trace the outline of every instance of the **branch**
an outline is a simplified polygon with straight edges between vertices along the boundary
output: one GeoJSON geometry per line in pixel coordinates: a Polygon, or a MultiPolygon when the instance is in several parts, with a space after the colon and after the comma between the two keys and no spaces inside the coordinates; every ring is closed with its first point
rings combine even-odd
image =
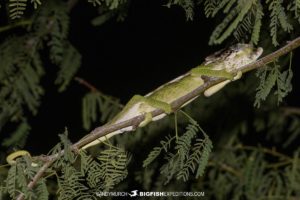
{"type": "Polygon", "coordinates": [[[297,38],[293,40],[288,42],[287,45],[286,45],[279,49],[267,55],[253,63],[249,64],[244,67],[243,68],[242,72],[247,72],[261,67],[269,63],[286,54],[290,52],[300,46],[300,37],[297,37],[297,38]]]}
{"type": "Polygon", "coordinates": [[[67,3],[67,10],[69,13],[78,2],[78,0],[69,0],[67,3]]]}
{"type": "Polygon", "coordinates": [[[300,108],[296,107],[282,107],[281,109],[283,113],[284,116],[296,115],[300,115],[300,108]]]}
{"type": "Polygon", "coordinates": [[[21,20],[23,21],[14,22],[16,23],[9,24],[5,26],[0,27],[0,33],[3,32],[4,32],[17,27],[30,25],[32,24],[32,20],[21,20]]]}
{"type": "Polygon", "coordinates": [[[82,78],[78,77],[74,77],[74,80],[78,82],[80,84],[84,86],[90,90],[91,92],[95,92],[97,93],[107,101],[118,107],[122,109],[124,106],[122,104],[118,103],[118,99],[117,98],[112,96],[106,95],[99,90],[93,85],[87,81],[82,78]]]}
{"type": "MultiPolygon", "coordinates": [[[[104,125],[100,127],[95,128],[94,130],[79,141],[72,145],[71,148],[72,150],[77,151],[82,147],[98,138],[106,135],[114,131],[122,129],[131,126],[136,127],[145,119],[145,115],[140,115],[125,121],[118,123],[114,124],[104,125]]],[[[300,36],[294,40],[290,42],[286,45],[273,53],[269,54],[253,63],[249,64],[245,66],[241,69],[244,73],[264,66],[269,63],[281,56],[286,54],[296,48],[300,46],[300,36]]],[[[192,99],[198,96],[205,90],[227,79],[223,78],[207,77],[204,84],[188,94],[177,99],[172,102],[171,105],[173,111],[180,109],[182,105],[192,99]]],[[[47,169],[57,159],[64,153],[64,149],[58,153],[53,155],[47,156],[48,159],[35,175],[27,186],[30,191],[32,189],[43,175],[47,169]]],[[[158,108],[151,113],[153,117],[158,116],[164,112],[158,108]]],[[[24,199],[24,194],[20,193],[17,199],[22,200],[24,199]]]]}
{"type": "Polygon", "coordinates": [[[87,88],[92,92],[100,92],[96,87],[82,78],[78,77],[74,77],[74,80],[78,82],[80,84],[81,84],[87,88]]]}

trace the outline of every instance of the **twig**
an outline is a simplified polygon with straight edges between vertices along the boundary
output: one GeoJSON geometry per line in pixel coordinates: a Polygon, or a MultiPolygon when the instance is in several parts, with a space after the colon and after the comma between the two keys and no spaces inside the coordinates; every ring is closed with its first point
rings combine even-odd
{"type": "MultiPolygon", "coordinates": [[[[135,117],[117,124],[110,124],[95,128],[92,132],[76,143],[72,145],[71,149],[76,150],[93,141],[100,137],[104,136],[114,131],[122,129],[131,126],[136,126],[144,120],[144,115],[140,115],[135,117]]],[[[251,64],[244,66],[241,70],[244,72],[246,72],[262,67],[268,63],[285,54],[300,46],[300,37],[297,38],[278,50],[270,54],[251,64]]],[[[171,104],[173,111],[178,110],[183,104],[196,97],[202,92],[206,89],[221,82],[225,80],[224,78],[218,78],[210,77],[205,80],[205,83],[193,91],[186,95],[175,100],[171,104]]],[[[49,156],[49,160],[45,163],[35,175],[28,185],[28,189],[31,190],[43,175],[47,169],[59,156],[63,154],[63,149],[60,153],[49,156]]],[[[155,109],[152,113],[153,118],[154,117],[164,112],[159,109],[155,109]]],[[[24,195],[19,193],[18,200],[24,200],[24,195]]]]}
{"type": "Polygon", "coordinates": [[[92,92],[96,92],[100,94],[99,95],[107,101],[116,106],[120,108],[121,110],[124,106],[120,103],[118,101],[118,99],[112,96],[106,95],[104,94],[93,85],[82,78],[78,77],[74,77],[74,80],[83,85],[87,88],[92,92]]]}
{"type": "Polygon", "coordinates": [[[16,23],[9,24],[5,26],[0,27],[0,33],[3,32],[7,31],[14,28],[21,26],[25,26],[30,25],[32,24],[32,20],[21,20],[23,21],[14,22],[16,23]]]}
{"type": "Polygon", "coordinates": [[[78,0],[69,0],[67,3],[67,10],[69,13],[78,2],[78,0]]]}
{"type": "Polygon", "coordinates": [[[74,77],[74,80],[83,85],[87,88],[92,92],[100,92],[96,87],[82,78],[78,77],[74,77]]]}
{"type": "Polygon", "coordinates": [[[300,115],[300,108],[296,107],[282,107],[281,110],[282,110],[284,115],[287,116],[296,114],[294,115],[300,115]]]}
{"type": "Polygon", "coordinates": [[[258,150],[266,154],[267,154],[283,159],[281,160],[292,162],[292,158],[288,156],[277,151],[276,150],[275,148],[269,149],[270,148],[265,148],[252,146],[238,145],[239,146],[235,147],[237,149],[250,150],[254,151],[252,150],[258,150]]]}
{"type": "Polygon", "coordinates": [[[267,55],[253,63],[246,65],[242,71],[245,72],[247,72],[261,67],[273,61],[281,56],[282,56],[290,52],[300,46],[300,37],[297,37],[297,38],[291,41],[287,44],[281,48],[267,55]]]}

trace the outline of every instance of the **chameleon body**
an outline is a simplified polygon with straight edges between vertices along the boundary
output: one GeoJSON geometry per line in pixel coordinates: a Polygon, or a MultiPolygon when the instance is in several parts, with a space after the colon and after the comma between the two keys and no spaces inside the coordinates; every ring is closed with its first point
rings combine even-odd
{"type": "MultiPolygon", "coordinates": [[[[221,77],[228,79],[208,89],[204,93],[205,96],[209,96],[220,90],[227,84],[232,81],[240,78],[242,73],[238,69],[256,60],[262,54],[263,50],[261,47],[255,48],[249,44],[237,44],[225,49],[221,50],[207,57],[202,64],[194,68],[187,73],[165,84],[144,96],[136,95],[128,102],[122,111],[107,124],[112,124],[119,123],[140,115],[145,113],[145,120],[138,126],[140,127],[144,126],[151,121],[155,121],[160,119],[172,112],[170,103],[179,98],[191,92],[205,83],[202,76],[221,77]],[[151,113],[156,109],[162,109],[165,113],[152,118],[151,113]],[[238,71],[238,73],[233,76],[232,71],[238,71]]],[[[84,149],[97,144],[117,134],[127,131],[131,131],[135,128],[131,126],[108,134],[82,147],[84,149]]],[[[182,105],[184,106],[196,98],[182,105]]]]}
{"type": "MultiPolygon", "coordinates": [[[[192,69],[184,75],[180,76],[161,86],[160,87],[144,96],[137,95],[133,96],[120,113],[115,116],[108,124],[114,124],[122,122],[143,114],[145,115],[145,120],[137,126],[141,127],[147,125],[149,122],[158,120],[171,113],[172,111],[170,103],[179,98],[191,92],[205,83],[203,76],[214,77],[220,77],[228,79],[207,89],[204,93],[205,96],[209,96],[217,92],[230,82],[240,78],[242,74],[239,70],[242,67],[256,60],[262,54],[263,50],[261,47],[255,48],[251,45],[247,44],[237,44],[225,49],[221,50],[207,57],[202,64],[192,69]],[[156,109],[162,109],[165,113],[152,118],[151,112],[156,109]],[[233,72],[239,72],[234,75],[233,72]]],[[[127,131],[131,131],[136,128],[132,126],[131,126],[115,131],[101,137],[82,147],[82,149],[86,149],[108,139],[113,136],[127,131]]],[[[24,151],[17,151],[7,156],[7,162],[11,164],[15,163],[14,159],[25,154],[24,151]]],[[[185,103],[182,107],[186,105],[197,97],[185,103]]]]}

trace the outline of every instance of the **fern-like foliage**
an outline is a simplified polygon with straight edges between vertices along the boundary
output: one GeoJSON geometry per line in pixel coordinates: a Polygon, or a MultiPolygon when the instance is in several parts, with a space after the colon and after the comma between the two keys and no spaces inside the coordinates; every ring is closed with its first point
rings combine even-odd
{"type": "Polygon", "coordinates": [[[294,15],[294,16],[298,21],[300,24],[300,1],[298,0],[294,0],[292,1],[291,1],[288,5],[287,9],[295,14],[294,15]]]}
{"type": "Polygon", "coordinates": [[[85,193],[88,191],[88,187],[83,184],[84,179],[84,175],[74,168],[73,166],[69,165],[65,165],[63,168],[62,172],[63,174],[59,181],[60,187],[58,192],[59,196],[59,199],[64,199],[69,200],[78,198],[80,195],[85,193]]]}
{"type": "Polygon", "coordinates": [[[25,11],[27,3],[26,5],[27,0],[9,0],[10,13],[10,17],[13,19],[20,18],[24,13],[24,9],[25,11]]]}
{"type": "MultiPolygon", "coordinates": [[[[12,199],[15,199],[20,193],[21,192],[24,194],[25,198],[32,199],[39,199],[39,197],[45,198],[43,197],[47,196],[48,193],[44,191],[43,194],[35,194],[27,188],[28,181],[31,180],[37,171],[37,168],[31,166],[32,160],[28,156],[24,156],[24,157],[19,158],[16,160],[16,164],[15,164],[10,167],[6,181],[5,191],[7,191],[9,195],[12,199]]],[[[42,179],[41,182],[38,182],[42,184],[42,179]]]]}
{"type": "Polygon", "coordinates": [[[130,158],[127,153],[120,149],[114,147],[113,149],[108,149],[102,152],[97,159],[101,163],[99,163],[89,156],[84,152],[80,152],[81,162],[81,166],[80,171],[71,166],[64,167],[63,176],[60,182],[61,189],[59,190],[59,194],[61,199],[87,198],[93,199],[94,193],[92,192],[99,191],[106,191],[110,190],[113,186],[117,184],[127,176],[127,172],[126,168],[130,158]],[[86,181],[87,185],[85,183],[86,181]]]}
{"type": "Polygon", "coordinates": [[[41,0],[31,0],[32,5],[33,3],[34,9],[37,9],[39,5],[40,6],[42,4],[41,0]]]}
{"type": "MultiPolygon", "coordinates": [[[[209,44],[219,44],[224,41],[227,37],[229,37],[232,32],[236,29],[239,23],[243,21],[245,17],[250,10],[253,5],[254,1],[252,1],[240,0],[239,2],[238,0],[236,7],[234,7],[223,21],[222,23],[218,25],[212,34],[210,38],[209,44]]],[[[227,9],[225,6],[225,10],[227,10],[228,6],[227,9]]]]}
{"type": "Polygon", "coordinates": [[[215,14],[216,11],[217,13],[217,9],[216,9],[218,5],[216,4],[219,3],[215,0],[206,0],[204,3],[204,9],[206,17],[213,17],[215,14]]]}
{"type": "Polygon", "coordinates": [[[26,139],[28,135],[31,128],[27,122],[25,121],[21,123],[20,123],[17,128],[9,137],[9,138],[4,139],[1,144],[4,147],[17,146],[21,148],[25,145],[26,139]]]}
{"type": "Polygon", "coordinates": [[[194,15],[194,0],[169,0],[167,4],[165,6],[169,7],[169,9],[172,5],[176,5],[182,7],[184,10],[186,15],[186,19],[188,20],[192,20],[194,15]]]}
{"type": "Polygon", "coordinates": [[[187,181],[189,178],[190,173],[194,173],[196,178],[203,175],[205,167],[207,166],[209,155],[212,148],[212,144],[208,136],[203,131],[204,139],[197,138],[197,133],[202,130],[199,126],[194,120],[190,119],[190,123],[187,127],[185,133],[176,140],[174,148],[175,153],[171,152],[171,144],[177,137],[167,137],[165,141],[161,141],[161,147],[156,147],[151,151],[146,160],[144,160],[143,166],[146,167],[156,159],[160,154],[163,149],[166,155],[165,158],[168,161],[162,165],[160,170],[162,175],[166,177],[164,184],[169,183],[172,178],[177,177],[177,179],[181,179],[187,181]],[[195,142],[192,141],[195,140],[195,142]]]}
{"type": "Polygon", "coordinates": [[[56,145],[53,148],[48,154],[49,155],[53,155],[57,154],[58,155],[58,159],[53,163],[54,168],[60,168],[66,165],[73,165],[76,160],[76,156],[74,152],[72,151],[71,147],[71,143],[68,138],[68,133],[67,128],[64,133],[59,135],[59,137],[61,141],[56,145]],[[62,155],[61,152],[64,148],[64,152],[62,155]]]}
{"type": "Polygon", "coordinates": [[[270,32],[270,37],[271,35],[273,45],[276,46],[279,44],[277,40],[278,38],[278,33],[281,29],[284,31],[289,33],[293,29],[293,25],[288,18],[289,12],[293,12],[296,18],[300,23],[299,16],[299,1],[295,0],[288,3],[284,3],[283,0],[268,1],[254,0],[204,0],[204,12],[207,17],[215,17],[218,12],[223,11],[225,16],[221,23],[219,23],[211,35],[209,42],[210,45],[215,44],[219,44],[232,35],[239,41],[248,40],[255,44],[258,44],[260,34],[262,25],[262,20],[265,15],[266,11],[263,7],[267,7],[269,11],[270,23],[269,22],[270,32]]]}
{"type": "Polygon", "coordinates": [[[103,5],[107,7],[111,10],[118,8],[121,4],[123,4],[127,2],[127,0],[88,0],[88,2],[93,4],[93,6],[103,6],[103,5]]]}
{"type": "Polygon", "coordinates": [[[92,123],[96,122],[97,118],[97,115],[101,114],[101,117],[99,117],[100,122],[102,123],[108,121],[118,113],[122,107],[118,99],[117,99],[103,94],[99,91],[93,91],[88,93],[83,97],[82,102],[82,111],[83,127],[88,130],[90,129],[92,123]]]}
{"type": "Polygon", "coordinates": [[[66,7],[64,3],[55,0],[51,1],[45,2],[45,4],[36,14],[34,18],[34,22],[33,26],[35,31],[37,34],[44,35],[46,30],[46,34],[49,34],[50,38],[46,41],[48,46],[50,47],[50,53],[49,55],[52,62],[57,65],[60,65],[63,59],[64,54],[64,50],[69,48],[66,40],[69,30],[69,17],[67,13],[66,7]],[[49,29],[45,30],[45,25],[49,29]]]}
{"type": "Polygon", "coordinates": [[[55,84],[60,85],[59,90],[61,92],[65,90],[75,74],[79,68],[81,64],[81,56],[75,48],[70,44],[68,46],[67,44],[67,49],[64,50],[63,59],[59,67],[60,67],[60,71],[58,72],[57,79],[55,80],[55,84]]]}
{"type": "Polygon", "coordinates": [[[101,188],[105,191],[107,191],[111,189],[117,184],[120,182],[127,176],[128,172],[126,169],[128,164],[130,160],[131,159],[129,154],[124,151],[125,150],[118,148],[115,147],[111,148],[101,152],[99,156],[97,158],[100,162],[100,166],[101,166],[103,170],[101,171],[103,172],[102,177],[103,182],[100,187],[101,188]]]}
{"type": "Polygon", "coordinates": [[[299,154],[296,152],[293,158],[287,157],[279,153],[274,150],[270,150],[258,147],[245,147],[237,145],[239,146],[233,146],[227,149],[222,153],[213,159],[212,161],[217,167],[210,170],[208,175],[210,180],[209,184],[213,189],[206,194],[209,199],[215,199],[220,200],[225,198],[236,199],[244,198],[248,199],[259,198],[266,199],[275,197],[279,199],[287,199],[299,194],[294,186],[292,186],[294,180],[298,180],[299,167],[294,165],[299,162],[299,154]],[[213,187],[217,185],[220,187],[213,187]]]}
{"type": "Polygon", "coordinates": [[[262,19],[264,15],[263,10],[263,8],[260,1],[258,1],[255,7],[255,17],[254,21],[252,34],[251,37],[251,41],[255,44],[257,45],[260,37],[260,32],[262,23],[262,19]]]}
{"type": "MultiPolygon", "coordinates": [[[[24,143],[29,130],[25,114],[29,110],[33,114],[37,113],[40,103],[41,96],[43,95],[44,91],[40,83],[41,78],[44,74],[43,63],[45,59],[41,60],[40,51],[46,42],[49,47],[49,56],[51,61],[60,67],[58,73],[55,83],[59,85],[59,91],[65,90],[70,81],[80,66],[81,57],[79,53],[67,40],[69,25],[69,19],[65,1],[46,1],[41,8],[39,8],[33,17],[31,25],[28,29],[30,33],[20,36],[9,37],[0,44],[0,85],[1,89],[0,94],[0,129],[2,130],[7,123],[14,123],[14,127],[19,127],[13,132],[10,140],[6,140],[4,146],[12,146],[17,145],[21,146],[24,143]]],[[[36,4],[42,4],[39,0],[32,0],[31,3],[36,4]]]]}
{"type": "Polygon", "coordinates": [[[267,3],[269,3],[269,9],[271,12],[270,18],[271,16],[270,25],[270,31],[272,39],[272,41],[275,46],[279,45],[277,38],[278,27],[280,26],[282,27],[284,31],[290,32],[293,28],[291,24],[288,22],[285,10],[283,6],[282,7],[283,1],[281,0],[271,0],[273,1],[268,0],[267,3]]]}
{"type": "Polygon", "coordinates": [[[169,152],[168,151],[171,147],[171,146],[172,141],[176,138],[175,136],[171,137],[172,136],[167,136],[165,140],[160,141],[161,146],[159,147],[154,147],[152,151],[149,154],[147,158],[143,162],[143,167],[147,167],[150,164],[159,156],[163,149],[165,152],[169,152]]]}
{"type": "MultiPolygon", "coordinates": [[[[8,4],[9,10],[9,14],[10,18],[14,20],[15,19],[21,18],[23,16],[24,12],[25,11],[27,6],[28,0],[9,0],[8,4]]],[[[34,7],[34,9],[36,9],[42,4],[40,0],[30,0],[34,7]]]]}
{"type": "Polygon", "coordinates": [[[0,88],[1,86],[0,94],[0,130],[8,123],[14,123],[16,128],[15,133],[2,145],[17,145],[18,142],[21,147],[24,144],[29,128],[24,112],[28,109],[31,113],[36,114],[40,103],[40,98],[44,91],[40,85],[40,80],[44,73],[41,63],[40,57],[38,53],[27,48],[26,43],[26,37],[13,37],[8,39],[0,45],[0,88]]]}
{"type": "Polygon", "coordinates": [[[260,79],[260,82],[257,91],[255,99],[254,106],[259,107],[260,107],[261,103],[261,101],[263,101],[267,98],[271,91],[274,86],[277,85],[276,92],[273,94],[277,95],[277,100],[278,104],[282,101],[284,97],[286,97],[288,93],[292,91],[292,86],[291,82],[293,75],[293,73],[291,69],[291,62],[289,69],[282,72],[280,70],[280,66],[276,63],[274,63],[274,68],[266,67],[257,71],[257,75],[260,79]]]}
{"type": "Polygon", "coordinates": [[[34,198],[32,199],[43,200],[48,200],[49,198],[49,194],[46,183],[45,179],[40,179],[36,185],[35,189],[34,187],[33,196],[34,198]]]}

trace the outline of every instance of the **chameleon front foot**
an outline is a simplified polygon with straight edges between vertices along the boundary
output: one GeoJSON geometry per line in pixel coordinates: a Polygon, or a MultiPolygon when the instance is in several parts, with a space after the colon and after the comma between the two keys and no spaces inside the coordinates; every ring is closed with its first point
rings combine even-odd
{"type": "Polygon", "coordinates": [[[146,111],[149,110],[149,106],[150,107],[163,110],[166,114],[168,114],[172,113],[172,109],[171,105],[167,103],[150,97],[146,97],[139,95],[134,95],[131,100],[130,99],[129,105],[133,105],[135,104],[142,103],[139,109],[141,109],[145,115],[145,120],[138,125],[142,127],[148,124],[149,122],[153,121],[153,117],[151,113],[151,111],[146,111]]]}

